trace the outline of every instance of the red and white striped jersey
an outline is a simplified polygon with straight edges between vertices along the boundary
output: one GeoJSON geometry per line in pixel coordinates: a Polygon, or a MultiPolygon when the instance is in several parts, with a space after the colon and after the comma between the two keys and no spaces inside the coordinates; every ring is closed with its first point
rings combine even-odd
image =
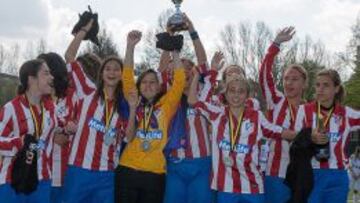
{"type": "MultiPolygon", "coordinates": [[[[29,106],[28,102],[24,95],[19,95],[3,106],[0,111],[0,155],[3,158],[0,164],[0,184],[9,183],[11,182],[11,174],[14,157],[19,150],[23,147],[21,139],[27,134],[35,135],[35,128],[32,115],[29,106]]],[[[43,119],[42,118],[41,113],[34,105],[33,109],[35,115],[38,119],[38,121],[43,120],[43,122],[42,132],[39,139],[44,145],[39,154],[37,162],[38,166],[38,176],[39,180],[46,180],[51,179],[51,154],[53,147],[53,131],[57,124],[57,120],[55,114],[55,107],[53,102],[48,98],[43,97],[42,101],[44,110],[43,111],[43,119]]]]}
{"type": "MultiPolygon", "coordinates": [[[[360,129],[360,112],[345,106],[341,106],[340,104],[335,104],[334,110],[326,128],[327,136],[329,137],[330,151],[330,158],[326,161],[319,162],[314,158],[311,159],[313,169],[346,169],[348,166],[348,157],[345,151],[350,139],[350,132],[355,131],[360,129]]],[[[298,112],[296,119],[295,126],[295,131],[299,131],[303,128],[306,127],[315,129],[317,124],[317,102],[312,102],[300,106],[298,112]]],[[[328,115],[324,115],[325,117],[328,115]]]]}
{"type": "MultiPolygon", "coordinates": [[[[240,135],[237,141],[235,141],[235,146],[233,151],[231,150],[229,122],[229,109],[222,107],[216,106],[206,102],[197,102],[195,105],[195,109],[199,110],[210,122],[213,130],[211,135],[212,145],[212,177],[211,188],[218,191],[234,193],[255,194],[264,192],[263,179],[258,159],[261,142],[260,141],[263,136],[276,139],[281,139],[282,128],[271,123],[266,119],[260,111],[256,111],[247,107],[244,113],[240,130],[240,135]],[[233,163],[230,166],[226,164],[226,157],[231,159],[233,163]]],[[[235,124],[234,129],[237,129],[237,118],[233,117],[235,124]]]]}
{"type": "MultiPolygon", "coordinates": [[[[199,111],[189,107],[187,115],[187,123],[186,123],[188,131],[190,134],[189,147],[185,148],[187,149],[181,148],[173,152],[172,156],[180,159],[185,158],[198,158],[203,157],[210,156],[211,153],[210,140],[209,141],[210,136],[208,130],[208,126],[209,124],[199,111]]],[[[213,95],[216,79],[218,72],[213,70],[205,71],[204,84],[199,92],[198,99],[200,101],[208,101],[214,104],[220,105],[222,103],[222,99],[217,95],[213,95]]],[[[246,102],[247,107],[257,110],[259,109],[259,102],[253,98],[249,98],[246,102]]],[[[204,67],[200,69],[204,72],[204,67]]]]}
{"type": "Polygon", "coordinates": [[[92,93],[96,90],[96,86],[93,81],[90,80],[86,75],[81,65],[78,61],[74,61],[68,64],[67,65],[67,69],[69,76],[70,82],[74,87],[76,91],[76,93],[79,99],[81,99],[88,95],[92,93]]]}
{"type": "MultiPolygon", "coordinates": [[[[187,112],[187,116],[186,125],[187,137],[188,135],[186,146],[178,149],[171,152],[171,156],[178,159],[190,159],[207,157],[211,155],[210,142],[209,138],[208,125],[206,118],[201,115],[200,112],[188,106],[187,112]]],[[[166,74],[162,73],[161,72],[162,82],[169,85],[165,85],[163,83],[163,88],[169,88],[170,84],[169,79],[166,74]]],[[[203,88],[198,95],[199,99],[207,98],[210,93],[207,89],[203,88]]],[[[203,69],[207,69],[207,65],[205,64],[199,66],[203,69]]]]}
{"type": "MultiPolygon", "coordinates": [[[[72,141],[69,161],[69,165],[75,166],[91,170],[97,170],[104,171],[113,170],[118,162],[122,138],[123,138],[126,126],[125,127],[126,121],[122,119],[115,110],[110,121],[110,127],[106,129],[105,122],[105,103],[101,101],[101,98],[95,92],[79,101],[77,118],[78,122],[78,129],[72,141]],[[114,138],[113,142],[108,146],[105,142],[105,138],[107,132],[114,138]]],[[[112,101],[107,101],[110,108],[114,105],[112,101]]]]}
{"type": "MultiPolygon", "coordinates": [[[[87,77],[81,65],[77,60],[67,64],[68,77],[70,82],[66,97],[57,101],[56,105],[56,109],[57,117],[59,121],[61,127],[65,126],[67,122],[71,120],[76,112],[75,106],[79,99],[84,97],[94,92],[96,88],[95,84],[87,77]]],[[[68,146],[64,146],[62,147],[54,143],[53,159],[52,164],[52,186],[58,187],[62,185],[64,177],[65,172],[67,168],[69,155],[70,151],[70,142],[68,146]]]]}
{"type": "MultiPolygon", "coordinates": [[[[70,142],[65,146],[60,146],[54,142],[54,146],[52,160],[52,186],[57,187],[62,186],[66,169],[67,169],[69,153],[70,151],[70,142]]],[[[59,122],[59,126],[62,128],[70,121],[74,120],[75,108],[76,103],[78,99],[77,95],[74,89],[69,87],[67,90],[66,97],[59,99],[55,102],[56,107],[55,111],[57,118],[59,122]]],[[[70,139],[73,137],[71,135],[70,139]]]]}
{"type": "MultiPolygon", "coordinates": [[[[266,101],[268,113],[268,119],[275,124],[283,127],[287,129],[291,129],[294,127],[291,126],[294,122],[291,123],[290,107],[286,98],[283,93],[278,90],[275,83],[273,75],[272,70],[274,59],[281,49],[274,44],[272,44],[269,49],[261,65],[259,73],[259,80],[263,95],[266,101]]],[[[270,148],[266,170],[266,175],[275,176],[285,178],[286,174],[287,167],[290,161],[289,156],[290,142],[286,140],[269,140],[270,148]]],[[[293,108],[294,118],[296,117],[296,110],[297,109],[293,108]]]]}
{"type": "Polygon", "coordinates": [[[200,158],[207,157],[211,155],[210,143],[208,131],[208,123],[206,119],[200,114],[200,112],[193,108],[188,107],[187,111],[186,130],[188,134],[188,138],[187,143],[185,148],[180,148],[176,150],[172,151],[171,156],[175,158],[182,159],[186,158],[189,159],[200,158]]]}

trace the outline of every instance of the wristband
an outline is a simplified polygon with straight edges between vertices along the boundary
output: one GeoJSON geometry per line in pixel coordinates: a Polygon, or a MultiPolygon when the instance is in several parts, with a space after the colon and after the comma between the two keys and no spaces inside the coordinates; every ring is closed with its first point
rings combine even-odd
{"type": "Polygon", "coordinates": [[[199,36],[197,32],[195,31],[191,32],[190,31],[190,36],[193,41],[199,39],[199,36]]]}
{"type": "Polygon", "coordinates": [[[279,49],[281,45],[282,44],[274,41],[273,43],[274,43],[279,49]]]}

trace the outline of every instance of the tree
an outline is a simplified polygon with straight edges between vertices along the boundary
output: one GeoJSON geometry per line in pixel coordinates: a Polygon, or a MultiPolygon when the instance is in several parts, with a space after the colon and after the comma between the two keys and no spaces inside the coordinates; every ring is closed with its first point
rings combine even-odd
{"type": "Polygon", "coordinates": [[[339,52],[335,54],[336,60],[337,58],[335,66],[336,69],[340,67],[348,73],[351,72],[350,70],[356,71],[355,70],[357,66],[356,63],[356,59],[355,57],[357,53],[357,48],[360,44],[360,11],[355,22],[352,26],[351,28],[352,34],[352,36],[348,43],[346,50],[343,52],[339,52]]]}
{"type": "MultiPolygon", "coordinates": [[[[258,71],[267,50],[275,35],[275,32],[270,29],[270,27],[263,22],[257,22],[254,27],[250,22],[239,22],[239,25],[227,24],[220,33],[220,42],[218,45],[218,49],[223,51],[229,65],[234,64],[239,65],[244,68],[251,85],[251,90],[256,91],[253,96],[257,98],[263,107],[264,98],[262,98],[262,94],[259,94],[260,90],[258,82],[258,71]]],[[[310,36],[307,36],[303,39],[295,38],[288,42],[281,45],[281,51],[276,58],[274,62],[273,71],[274,79],[278,89],[283,90],[282,78],[284,68],[291,64],[300,64],[307,70],[309,75],[308,88],[304,94],[304,99],[309,100],[313,100],[315,76],[317,72],[325,67],[332,67],[334,63],[331,59],[330,55],[327,51],[324,44],[320,40],[316,42],[313,41],[310,36]]]]}
{"type": "Polygon", "coordinates": [[[7,61],[6,59],[5,68],[5,72],[12,75],[17,75],[18,73],[19,59],[20,53],[20,49],[19,44],[16,43],[11,46],[10,50],[6,55],[7,61]]]}
{"type": "Polygon", "coordinates": [[[28,41],[27,45],[26,46],[25,50],[23,54],[23,58],[26,60],[29,60],[34,59],[39,55],[48,51],[47,42],[42,38],[35,42],[35,46],[34,43],[32,41],[28,41]]]}
{"type": "MultiPolygon", "coordinates": [[[[360,93],[359,95],[360,89],[360,12],[355,23],[352,27],[352,37],[349,42],[347,51],[341,55],[343,60],[341,61],[345,64],[349,66],[346,67],[353,67],[353,72],[349,80],[345,83],[345,87],[347,94],[344,103],[358,110],[360,109],[360,93]]],[[[360,143],[360,136],[359,131],[351,135],[350,143],[348,147],[348,154],[351,154],[360,143]]]]}
{"type": "Polygon", "coordinates": [[[347,95],[345,99],[345,104],[357,109],[360,109],[360,93],[359,95],[360,89],[360,70],[359,72],[360,67],[357,67],[356,70],[350,78],[345,84],[347,95]]]}
{"type": "Polygon", "coordinates": [[[308,74],[308,79],[307,88],[304,94],[304,100],[309,101],[314,99],[315,90],[314,86],[315,86],[316,73],[325,68],[326,67],[331,67],[330,62],[327,56],[328,54],[323,43],[319,41],[315,43],[312,40],[310,36],[305,36],[304,40],[302,41],[298,38],[293,39],[288,46],[284,47],[279,56],[276,60],[275,70],[276,74],[276,82],[279,89],[283,91],[283,86],[282,82],[283,72],[284,68],[291,64],[299,64],[304,67],[308,74]]]}
{"type": "Polygon", "coordinates": [[[348,49],[348,53],[352,53],[352,57],[348,57],[347,59],[352,66],[354,71],[349,80],[345,83],[345,87],[347,92],[347,95],[345,100],[345,104],[354,107],[352,108],[360,109],[360,93],[359,95],[360,89],[360,14],[358,18],[357,18],[356,22],[352,28],[352,38],[349,42],[348,49]]]}
{"type": "Polygon", "coordinates": [[[4,71],[3,69],[6,58],[6,52],[4,46],[0,44],[0,73],[4,71]]]}
{"type": "Polygon", "coordinates": [[[234,64],[239,65],[243,67],[248,77],[258,82],[258,70],[266,51],[266,49],[270,42],[273,37],[273,35],[269,27],[263,22],[257,22],[254,29],[250,23],[246,22],[240,22],[237,26],[230,24],[226,25],[220,33],[220,42],[217,46],[219,50],[223,50],[228,64],[234,64]]]}
{"type": "Polygon", "coordinates": [[[117,47],[112,38],[112,36],[113,35],[109,34],[104,25],[100,27],[103,27],[100,31],[98,35],[99,43],[100,41],[100,46],[98,46],[90,42],[88,42],[86,47],[81,53],[81,54],[88,53],[93,53],[97,55],[101,58],[103,59],[108,56],[112,55],[119,56],[119,53],[117,47]]]}
{"type": "Polygon", "coordinates": [[[0,73],[0,93],[1,91],[0,98],[0,107],[10,100],[15,97],[18,83],[19,82],[17,77],[15,76],[0,73]]]}

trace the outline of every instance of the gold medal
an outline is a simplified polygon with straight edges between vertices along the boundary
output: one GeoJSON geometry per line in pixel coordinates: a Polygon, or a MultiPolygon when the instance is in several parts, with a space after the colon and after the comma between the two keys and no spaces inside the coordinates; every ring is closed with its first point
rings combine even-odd
{"type": "Polygon", "coordinates": [[[150,150],[151,146],[151,145],[150,141],[146,140],[145,140],[141,142],[141,147],[144,152],[146,152],[150,150]]]}
{"type": "Polygon", "coordinates": [[[146,152],[150,150],[151,146],[151,144],[147,137],[147,135],[149,131],[151,116],[153,112],[153,107],[152,105],[148,113],[146,115],[146,109],[144,106],[144,110],[143,127],[144,131],[145,135],[144,134],[144,139],[141,143],[141,147],[144,152],[146,152]]]}
{"type": "Polygon", "coordinates": [[[318,103],[317,110],[317,127],[320,132],[325,132],[331,118],[334,111],[334,108],[336,107],[332,107],[329,111],[329,112],[326,117],[324,121],[324,117],[321,113],[321,108],[320,103],[318,103]]]}

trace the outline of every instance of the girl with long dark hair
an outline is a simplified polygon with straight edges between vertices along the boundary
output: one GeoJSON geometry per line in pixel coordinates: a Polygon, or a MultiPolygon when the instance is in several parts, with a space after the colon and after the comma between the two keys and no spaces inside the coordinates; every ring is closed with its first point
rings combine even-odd
{"type": "Polygon", "coordinates": [[[19,76],[20,84],[17,96],[2,107],[0,111],[0,154],[3,158],[0,164],[0,195],[3,202],[15,203],[20,202],[27,202],[50,203],[51,169],[51,152],[53,148],[53,134],[57,123],[54,104],[48,96],[52,93],[53,78],[48,67],[44,61],[39,59],[25,62],[20,68],[19,76]]]}

